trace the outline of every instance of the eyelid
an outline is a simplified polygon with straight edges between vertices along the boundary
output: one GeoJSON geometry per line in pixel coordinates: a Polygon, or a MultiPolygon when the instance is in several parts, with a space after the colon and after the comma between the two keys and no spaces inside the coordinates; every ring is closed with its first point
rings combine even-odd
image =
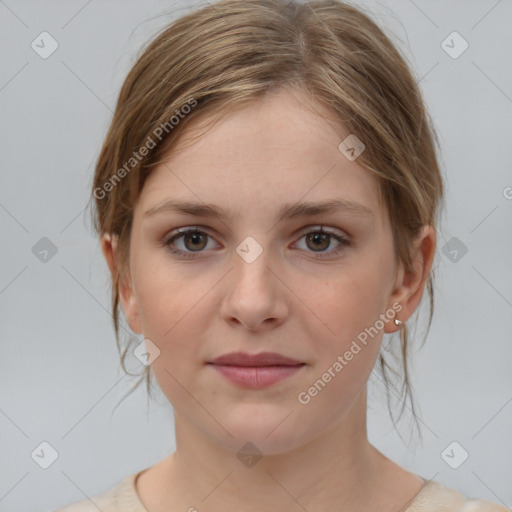
{"type": "Polygon", "coordinates": [[[297,235],[298,234],[302,236],[312,231],[322,231],[326,233],[344,238],[348,240],[351,239],[347,232],[338,228],[327,226],[324,224],[313,224],[305,227],[298,231],[297,235]]]}

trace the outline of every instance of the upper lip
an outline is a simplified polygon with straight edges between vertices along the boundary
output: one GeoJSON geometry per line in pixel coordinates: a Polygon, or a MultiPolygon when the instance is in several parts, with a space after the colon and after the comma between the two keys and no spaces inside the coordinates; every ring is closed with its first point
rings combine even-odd
{"type": "Polygon", "coordinates": [[[303,364],[301,361],[286,357],[280,354],[272,352],[263,352],[256,354],[252,354],[241,352],[234,352],[225,354],[208,362],[209,364],[213,364],[237,366],[293,366],[303,364]]]}

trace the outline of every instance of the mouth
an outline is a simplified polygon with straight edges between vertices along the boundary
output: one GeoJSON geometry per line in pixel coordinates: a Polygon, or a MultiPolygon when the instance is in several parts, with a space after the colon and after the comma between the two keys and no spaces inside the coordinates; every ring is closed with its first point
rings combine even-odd
{"type": "Polygon", "coordinates": [[[280,354],[267,352],[252,355],[247,353],[238,352],[223,355],[207,363],[229,381],[241,387],[252,389],[259,389],[267,387],[297,374],[307,364],[297,360],[286,357],[280,354]]]}
{"type": "Polygon", "coordinates": [[[241,387],[252,389],[260,389],[265,388],[291,377],[299,372],[306,364],[302,363],[297,365],[269,366],[240,366],[212,364],[210,365],[224,377],[231,382],[241,387]]]}

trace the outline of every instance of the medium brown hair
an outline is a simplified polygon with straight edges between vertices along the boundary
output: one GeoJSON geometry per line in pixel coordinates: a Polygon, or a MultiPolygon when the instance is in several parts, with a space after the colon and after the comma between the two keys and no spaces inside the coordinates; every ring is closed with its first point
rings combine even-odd
{"type": "MultiPolygon", "coordinates": [[[[439,143],[416,81],[405,58],[372,19],[359,8],[334,0],[315,0],[301,3],[285,0],[223,0],[183,16],[166,26],[140,53],[122,86],[113,117],[95,168],[92,197],[94,201],[93,224],[98,235],[109,233],[117,238],[117,266],[112,276],[112,313],[117,345],[125,373],[125,358],[132,344],[128,343],[120,354],[119,282],[129,262],[129,245],[134,206],[151,171],[175,144],[179,134],[200,115],[214,118],[249,101],[256,101],[272,90],[284,87],[298,87],[328,109],[332,117],[365,144],[365,150],[357,159],[357,163],[378,177],[379,191],[389,213],[392,228],[395,259],[412,272],[410,249],[422,226],[428,224],[435,228],[443,196],[443,182],[436,155],[439,143]]],[[[380,350],[379,363],[385,384],[388,404],[392,419],[389,390],[390,374],[401,375],[386,359],[386,353],[402,361],[402,385],[397,396],[402,400],[401,417],[409,395],[413,415],[416,420],[408,370],[409,334],[405,323],[400,332],[400,355],[393,354],[392,343],[380,350]]],[[[432,267],[426,283],[430,307],[427,333],[431,324],[434,306],[434,271],[432,267]]],[[[133,390],[145,377],[149,396],[151,372],[148,365],[133,390]]]]}

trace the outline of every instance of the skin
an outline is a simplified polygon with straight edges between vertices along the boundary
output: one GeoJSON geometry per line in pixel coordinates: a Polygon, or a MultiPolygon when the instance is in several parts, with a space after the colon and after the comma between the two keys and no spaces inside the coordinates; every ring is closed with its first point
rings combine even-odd
{"type": "MultiPolygon", "coordinates": [[[[376,177],[340,153],[338,146],[349,132],[318,114],[325,112],[296,90],[284,89],[227,114],[191,145],[188,136],[198,134],[199,120],[189,126],[166,161],[157,165],[145,184],[135,208],[130,247],[130,265],[120,286],[121,303],[131,329],[159,346],[160,354],[151,365],[156,379],[175,412],[176,451],[139,475],[135,488],[148,512],[198,510],[290,511],[361,510],[397,511],[409,502],[421,488],[425,480],[392,462],[369,443],[366,428],[366,384],[377,359],[383,335],[399,329],[391,319],[306,406],[296,398],[326,372],[366,327],[374,326],[380,315],[399,303],[402,308],[395,316],[405,323],[421,300],[435,250],[435,229],[425,225],[412,250],[415,273],[407,273],[394,260],[390,221],[384,205],[379,200],[376,177]],[[271,350],[307,363],[296,375],[263,389],[248,390],[231,383],[205,362],[231,351],[259,352],[271,350]],[[275,215],[281,205],[303,201],[315,202],[335,198],[349,199],[372,209],[373,217],[360,217],[340,212],[276,222],[275,215]],[[171,198],[214,204],[227,210],[234,217],[220,220],[166,212],[144,218],[144,212],[171,198]],[[181,237],[173,246],[198,257],[186,260],[159,243],[177,227],[198,226],[206,235],[198,241],[181,237]],[[333,236],[317,246],[305,236],[321,226],[352,241],[337,254],[333,253],[340,245],[333,236]],[[256,260],[248,264],[235,250],[247,236],[252,236],[264,250],[256,260]],[[250,440],[264,456],[249,468],[237,458],[238,450],[250,440]]],[[[115,241],[105,234],[101,247],[112,272],[116,264],[115,241]]]]}

